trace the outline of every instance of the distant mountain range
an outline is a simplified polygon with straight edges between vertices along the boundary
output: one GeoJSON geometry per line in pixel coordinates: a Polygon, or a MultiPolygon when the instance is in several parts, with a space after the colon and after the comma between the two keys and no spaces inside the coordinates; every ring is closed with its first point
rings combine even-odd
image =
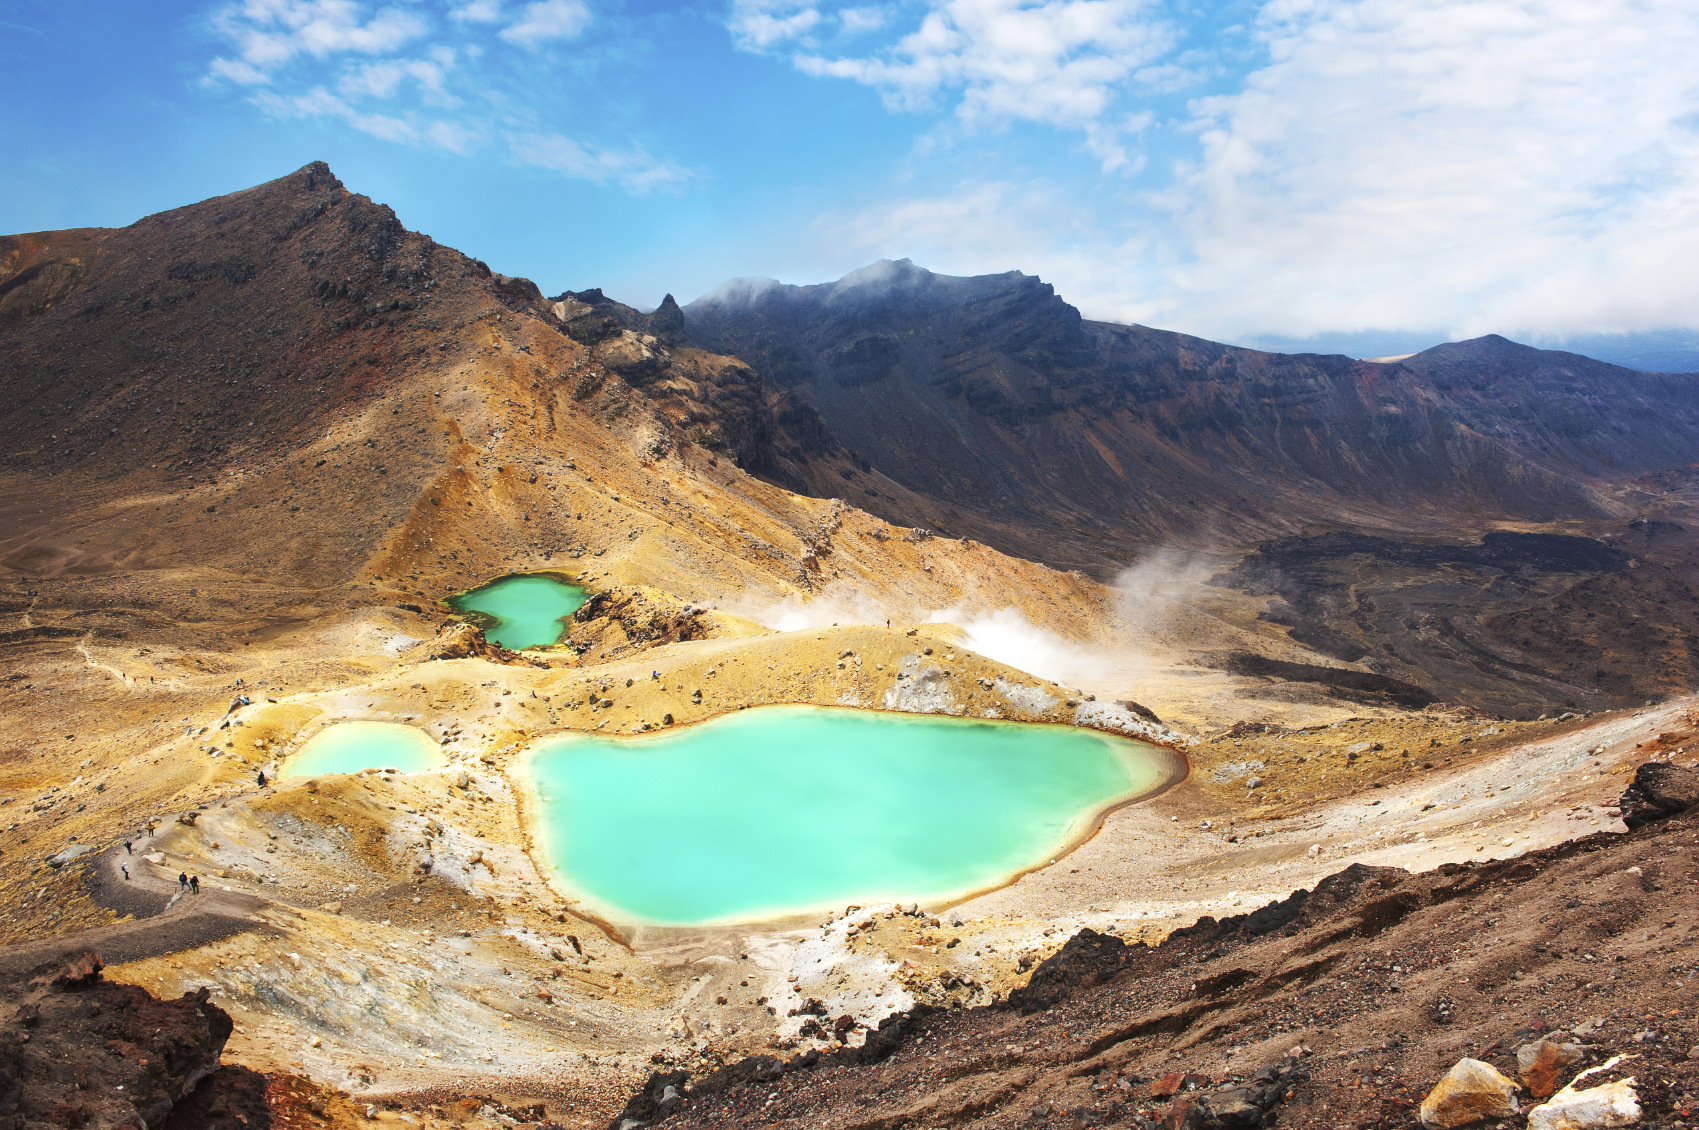
{"type": "MultiPolygon", "coordinates": [[[[1598,489],[1602,484],[1699,461],[1699,376],[1644,373],[1570,353],[1533,349],[1496,336],[1438,346],[1396,361],[1376,364],[1339,355],[1268,353],[1144,327],[1089,321],[1038,278],[1017,272],[967,278],[938,275],[905,261],[882,261],[833,283],[805,287],[738,279],[682,309],[682,332],[705,349],[742,358],[767,385],[816,410],[830,435],[852,451],[864,471],[834,483],[810,478],[809,491],[835,493],[888,519],[973,536],[1020,555],[1104,572],[1153,540],[1241,544],[1323,523],[1359,523],[1411,530],[1447,528],[1462,520],[1604,517],[1621,509],[1598,489]],[[920,509],[888,496],[887,479],[931,501],[920,509]]],[[[793,466],[807,478],[806,451],[791,453],[793,466]]]]}
{"type": "MultiPolygon", "coordinates": [[[[1645,371],[1675,373],[1699,371],[1699,329],[1671,328],[1627,333],[1571,334],[1560,338],[1544,336],[1529,338],[1528,345],[1576,353],[1600,361],[1645,371]]],[[[1236,343],[1252,348],[1285,353],[1341,353],[1358,359],[1420,352],[1449,340],[1444,335],[1403,331],[1370,331],[1324,334],[1305,338],[1265,335],[1241,339],[1236,343]]]]}

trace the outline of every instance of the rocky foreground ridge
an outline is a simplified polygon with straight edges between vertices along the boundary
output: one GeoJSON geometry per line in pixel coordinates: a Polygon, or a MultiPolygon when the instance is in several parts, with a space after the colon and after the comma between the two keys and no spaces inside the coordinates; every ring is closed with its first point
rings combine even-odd
{"type": "Polygon", "coordinates": [[[1125,1126],[1231,1130],[1255,1126],[1554,1125],[1688,1125],[1699,1110],[1699,961],[1691,951],[1698,934],[1699,771],[1651,762],[1641,767],[1621,803],[1632,833],[1593,835],[1519,857],[1418,873],[1353,865],[1307,890],[1243,916],[1202,919],[1154,947],[1083,929],[1001,1005],[952,1011],[923,1008],[887,1020],[859,1046],[783,1060],[759,1055],[692,1081],[682,1072],[658,1072],[612,1124],[613,1129],[778,1126],[849,1128],[1125,1126]],[[1638,1114],[1628,1121],[1555,1123],[1528,1114],[1580,1074],[1619,1055],[1634,1057],[1575,1085],[1580,1091],[1630,1078],[1638,1114]]]}

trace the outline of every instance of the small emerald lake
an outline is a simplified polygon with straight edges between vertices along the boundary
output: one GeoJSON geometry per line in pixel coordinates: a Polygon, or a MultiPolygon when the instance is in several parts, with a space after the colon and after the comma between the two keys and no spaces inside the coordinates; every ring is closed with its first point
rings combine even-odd
{"type": "Polygon", "coordinates": [[[393,723],[365,721],[350,721],[328,724],[316,734],[297,752],[289,757],[280,768],[280,777],[299,777],[332,774],[351,774],[373,768],[393,768],[403,773],[419,772],[436,767],[444,762],[440,748],[427,734],[412,726],[393,723]]]}
{"type": "Polygon", "coordinates": [[[565,620],[586,602],[586,590],[548,575],[537,574],[507,577],[446,599],[445,603],[477,623],[491,642],[513,650],[550,646],[558,642],[567,630],[565,620]]]}
{"type": "Polygon", "coordinates": [[[1185,774],[1184,761],[1169,751],[1086,729],[801,706],[757,708],[656,735],[617,739],[575,734],[539,740],[519,767],[529,786],[535,841],[558,886],[609,919],[675,925],[759,920],[850,903],[938,901],[1001,885],[1023,870],[1045,863],[1087,836],[1106,809],[1160,790],[1185,774]]]}

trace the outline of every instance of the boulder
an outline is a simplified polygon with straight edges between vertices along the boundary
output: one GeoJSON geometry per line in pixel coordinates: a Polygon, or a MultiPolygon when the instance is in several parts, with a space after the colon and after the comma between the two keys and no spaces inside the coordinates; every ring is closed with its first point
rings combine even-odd
{"type": "Polygon", "coordinates": [[[1209,1110],[1201,1099],[1183,1096],[1175,1099],[1161,1121],[1160,1126],[1165,1130],[1201,1130],[1209,1120],[1209,1110]]]}
{"type": "Polygon", "coordinates": [[[1520,1110],[1514,1096],[1518,1086],[1488,1063],[1465,1057],[1457,1062],[1436,1085],[1420,1105],[1418,1116],[1422,1125],[1441,1129],[1466,1125],[1488,1118],[1497,1119],[1509,1117],[1520,1110]]]}
{"type": "Polygon", "coordinates": [[[1557,1091],[1566,1071],[1582,1061],[1586,1053],[1582,1045],[1564,1041],[1561,1033],[1554,1033],[1519,1048],[1517,1052],[1518,1073],[1534,1098],[1545,1099],[1557,1091]]]}
{"type": "Polygon", "coordinates": [[[1630,1126],[1639,1122],[1642,1114],[1632,1077],[1578,1090],[1574,1086],[1582,1079],[1608,1071],[1625,1058],[1618,1056],[1596,1068],[1583,1072],[1545,1103],[1532,1109],[1528,1115],[1528,1130],[1603,1130],[1607,1128],[1630,1126]]]}
{"type": "Polygon", "coordinates": [[[95,850],[92,846],[81,844],[74,844],[47,859],[47,864],[54,869],[58,869],[79,857],[95,850]]]}
{"type": "Polygon", "coordinates": [[[1638,767],[1633,781],[1624,792],[1619,802],[1621,817],[1630,830],[1686,810],[1699,803],[1699,770],[1665,763],[1647,762],[1638,767]]]}

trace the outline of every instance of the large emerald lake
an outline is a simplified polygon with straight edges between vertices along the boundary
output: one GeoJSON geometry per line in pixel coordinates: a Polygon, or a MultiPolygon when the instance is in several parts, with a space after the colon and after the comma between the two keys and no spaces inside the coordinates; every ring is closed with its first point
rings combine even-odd
{"type": "Polygon", "coordinates": [[[678,925],[757,920],[828,907],[887,900],[933,902],[992,887],[1072,846],[1092,829],[1105,808],[1159,790],[1185,772],[1183,761],[1165,750],[1083,729],[799,706],[758,708],[657,735],[615,739],[577,734],[550,738],[534,744],[520,770],[529,777],[536,841],[557,884],[609,919],[678,925]]]}
{"type": "Polygon", "coordinates": [[[586,602],[585,590],[547,575],[524,575],[504,578],[487,585],[447,598],[445,602],[480,625],[491,642],[513,650],[549,646],[558,642],[566,631],[565,620],[586,602]]]}

